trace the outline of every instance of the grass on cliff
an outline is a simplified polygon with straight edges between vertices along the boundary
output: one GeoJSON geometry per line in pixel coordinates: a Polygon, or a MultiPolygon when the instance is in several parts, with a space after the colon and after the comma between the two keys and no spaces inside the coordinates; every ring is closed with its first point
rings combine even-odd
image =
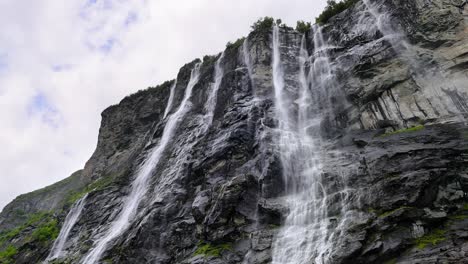
{"type": "Polygon", "coordinates": [[[200,243],[197,247],[196,251],[192,254],[195,255],[210,256],[217,257],[221,256],[222,251],[228,250],[232,250],[232,245],[227,243],[223,244],[215,245],[213,245],[209,243],[200,243]]]}
{"type": "Polygon", "coordinates": [[[56,239],[59,234],[60,230],[58,226],[58,223],[56,219],[49,219],[49,220],[43,223],[36,228],[33,232],[31,238],[32,241],[36,241],[41,242],[43,243],[50,242],[56,239]]]}
{"type": "Polygon", "coordinates": [[[226,45],[226,49],[231,49],[236,50],[241,47],[244,42],[245,38],[246,37],[243,37],[238,39],[234,42],[228,42],[226,45]]]}
{"type": "Polygon", "coordinates": [[[327,2],[327,6],[323,12],[316,18],[316,23],[319,24],[324,24],[328,22],[330,18],[344,11],[352,6],[358,2],[360,0],[342,0],[338,2],[334,0],[328,0],[327,2]]]}
{"type": "Polygon", "coordinates": [[[69,195],[66,199],[66,203],[67,205],[71,205],[84,196],[85,194],[90,192],[94,190],[94,191],[101,190],[111,185],[115,179],[118,175],[107,175],[109,176],[104,176],[91,183],[81,190],[79,191],[75,191],[69,194],[69,195]]]}
{"type": "Polygon", "coordinates": [[[384,218],[391,215],[400,210],[402,210],[411,209],[412,207],[407,206],[403,206],[389,211],[378,213],[378,217],[384,218]]]}
{"type": "Polygon", "coordinates": [[[311,23],[309,22],[305,22],[301,20],[299,21],[297,21],[296,28],[294,29],[300,33],[304,34],[310,31],[312,27],[311,23]]]}
{"type": "Polygon", "coordinates": [[[15,238],[20,236],[28,227],[33,227],[33,231],[29,236],[25,237],[25,241],[34,242],[47,243],[52,241],[58,236],[60,229],[59,229],[57,220],[53,218],[52,214],[48,212],[40,212],[31,215],[28,219],[27,222],[15,228],[1,234],[0,235],[0,247],[4,246],[5,243],[10,241],[15,238]]]}
{"type": "Polygon", "coordinates": [[[38,213],[32,214],[24,224],[19,226],[15,228],[0,234],[0,246],[4,243],[16,237],[25,229],[30,226],[34,226],[36,225],[42,220],[49,217],[51,215],[47,212],[40,212],[38,213]]]}
{"type": "Polygon", "coordinates": [[[445,235],[446,231],[441,229],[437,229],[421,237],[416,239],[416,247],[419,249],[423,249],[427,247],[429,245],[436,245],[441,242],[445,241],[446,239],[445,235]]]}
{"type": "Polygon", "coordinates": [[[3,264],[7,264],[14,263],[14,257],[17,253],[17,248],[12,245],[10,245],[7,247],[2,251],[0,251],[0,263],[3,264]]]}
{"type": "Polygon", "coordinates": [[[424,125],[420,125],[416,126],[408,128],[398,130],[386,133],[380,136],[380,137],[384,137],[398,134],[403,133],[414,132],[422,130],[425,128],[424,125]]]}

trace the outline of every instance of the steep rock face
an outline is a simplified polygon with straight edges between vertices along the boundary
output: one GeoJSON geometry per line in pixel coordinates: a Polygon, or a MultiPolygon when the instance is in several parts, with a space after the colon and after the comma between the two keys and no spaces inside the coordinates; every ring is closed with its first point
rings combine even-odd
{"type": "MultiPolygon", "coordinates": [[[[332,250],[321,252],[327,257],[317,261],[328,263],[462,263],[468,256],[468,196],[468,129],[466,125],[468,84],[466,61],[468,52],[467,20],[468,6],[463,0],[409,1],[387,0],[358,2],[355,6],[331,19],[330,23],[303,36],[290,28],[281,28],[279,39],[285,89],[291,98],[296,98],[300,84],[301,44],[312,58],[305,64],[306,70],[321,64],[324,56],[329,62],[330,75],[325,88],[312,75],[311,88],[320,100],[316,109],[323,111],[321,130],[323,147],[316,150],[321,153],[323,184],[328,193],[327,206],[328,236],[332,250]]],[[[45,260],[53,243],[36,239],[33,233],[42,227],[42,222],[55,218],[58,228],[63,224],[72,203],[89,192],[80,218],[72,228],[65,249],[66,254],[57,263],[79,263],[103,236],[117,218],[131,190],[131,184],[140,167],[160,141],[170,117],[180,107],[194,67],[201,62],[199,79],[193,88],[186,114],[181,117],[168,145],[151,174],[148,191],[143,197],[129,225],[122,234],[108,243],[100,260],[105,263],[271,263],[276,235],[281,229],[289,210],[282,198],[285,193],[282,163],[278,151],[275,97],[273,86],[271,30],[257,29],[247,39],[228,46],[223,55],[196,60],[182,67],[175,81],[131,95],[103,112],[97,148],[83,170],[63,182],[16,199],[0,213],[1,251],[13,246],[19,251],[4,262],[35,263],[45,260]],[[224,71],[211,121],[207,104],[216,79],[217,60],[224,71]],[[53,212],[39,222],[30,221],[31,215],[46,211],[53,212]],[[25,211],[20,218],[15,213],[19,210],[25,211]]],[[[295,109],[297,101],[290,101],[291,108],[295,109]]]]}

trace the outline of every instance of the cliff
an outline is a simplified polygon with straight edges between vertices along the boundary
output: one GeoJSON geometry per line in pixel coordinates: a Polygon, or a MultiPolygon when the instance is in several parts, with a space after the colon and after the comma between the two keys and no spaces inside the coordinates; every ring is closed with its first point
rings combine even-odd
{"type": "Polygon", "coordinates": [[[174,80],[129,96],[103,112],[97,147],[84,169],[57,184],[16,198],[0,213],[0,263],[82,263],[464,263],[468,257],[468,127],[468,6],[464,0],[407,1],[399,0],[363,0],[330,19],[327,24],[313,26],[305,35],[285,26],[275,26],[266,22],[256,27],[246,38],[229,45],[221,54],[195,60],[182,67],[174,80]],[[67,237],[56,256],[51,253],[65,233],[67,237]]]}

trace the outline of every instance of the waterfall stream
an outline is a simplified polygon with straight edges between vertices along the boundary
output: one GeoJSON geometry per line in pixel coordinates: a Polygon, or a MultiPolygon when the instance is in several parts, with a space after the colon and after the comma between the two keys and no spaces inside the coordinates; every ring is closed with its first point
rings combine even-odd
{"type": "Polygon", "coordinates": [[[333,255],[333,248],[343,241],[337,238],[345,233],[348,224],[359,220],[359,215],[355,213],[356,191],[348,189],[346,173],[341,172],[338,168],[332,169],[333,174],[325,175],[324,170],[328,155],[335,159],[341,159],[341,154],[332,150],[325,151],[327,144],[321,137],[322,126],[324,122],[335,118],[334,110],[336,106],[332,102],[332,98],[339,98],[339,93],[336,89],[336,79],[334,75],[334,68],[329,57],[329,49],[334,47],[329,46],[324,39],[321,26],[314,26],[312,31],[314,42],[314,52],[310,57],[306,47],[306,39],[303,35],[297,60],[299,70],[297,78],[298,87],[285,89],[284,75],[281,57],[281,45],[280,28],[274,27],[273,31],[273,60],[272,65],[275,96],[275,106],[278,123],[277,139],[282,167],[283,180],[285,184],[285,203],[289,210],[283,226],[280,230],[273,245],[273,264],[325,263],[332,263],[333,255]]]}
{"type": "Polygon", "coordinates": [[[278,141],[286,192],[286,203],[289,209],[289,213],[274,243],[273,258],[273,263],[277,264],[298,263],[307,263],[315,258],[317,263],[321,263],[320,259],[327,249],[327,195],[326,190],[322,184],[322,165],[320,161],[320,144],[319,129],[322,116],[320,111],[311,111],[311,104],[312,96],[308,78],[306,75],[305,64],[309,60],[303,38],[299,59],[300,67],[299,78],[300,82],[297,114],[290,109],[294,98],[290,98],[285,91],[281,58],[280,29],[275,25],[273,32],[273,74],[276,114],[279,122],[278,133],[278,141]]]}
{"type": "Polygon", "coordinates": [[[376,27],[390,44],[395,51],[408,66],[412,72],[412,76],[414,80],[420,87],[425,88],[421,91],[427,98],[431,98],[432,104],[437,105],[437,109],[445,111],[440,115],[447,116],[460,112],[455,106],[455,102],[445,99],[450,97],[444,96],[443,90],[459,90],[464,91],[465,86],[464,81],[454,80],[450,80],[441,74],[441,70],[427,62],[423,61],[418,51],[414,46],[410,44],[402,30],[395,27],[392,22],[392,14],[383,3],[379,3],[379,1],[363,0],[365,8],[376,21],[376,27]]]}
{"type": "Polygon", "coordinates": [[[121,235],[130,225],[135,217],[138,205],[147,192],[148,182],[160,159],[166,148],[170,142],[179,123],[188,111],[190,107],[190,99],[193,87],[198,83],[201,63],[197,63],[191,73],[190,80],[186,88],[185,95],[176,112],[170,115],[158,145],[154,148],[149,156],[138,170],[131,187],[131,191],[124,201],[123,207],[117,218],[113,221],[105,234],[96,241],[94,246],[86,256],[82,262],[86,264],[92,264],[97,263],[104,252],[109,242],[121,235]]]}
{"type": "Polygon", "coordinates": [[[88,194],[87,194],[74,203],[66,217],[63,225],[57,238],[54,243],[52,248],[46,260],[47,261],[59,258],[63,255],[63,250],[66,244],[69,234],[76,223],[78,221],[85,204],[88,194]]]}
{"type": "Polygon", "coordinates": [[[224,71],[221,65],[222,62],[224,57],[224,53],[223,51],[218,59],[215,64],[215,69],[214,82],[206,103],[205,108],[206,113],[205,116],[207,120],[206,124],[208,127],[212,125],[214,115],[214,111],[216,107],[218,91],[220,87],[224,73],[224,71]]]}
{"type": "Polygon", "coordinates": [[[177,79],[176,79],[170,89],[170,96],[169,96],[167,105],[164,113],[163,118],[166,118],[170,111],[172,107],[174,98],[175,90],[177,83],[177,79]]]}

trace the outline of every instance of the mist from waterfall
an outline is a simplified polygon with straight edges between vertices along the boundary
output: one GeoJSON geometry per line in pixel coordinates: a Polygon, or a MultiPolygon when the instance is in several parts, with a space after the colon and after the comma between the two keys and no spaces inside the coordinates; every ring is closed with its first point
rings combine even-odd
{"type": "Polygon", "coordinates": [[[66,217],[63,225],[57,238],[54,243],[50,252],[46,259],[46,263],[51,260],[59,258],[63,256],[63,250],[69,237],[70,232],[80,218],[82,211],[86,202],[87,195],[89,194],[85,194],[84,196],[74,203],[66,217]]]}
{"type": "Polygon", "coordinates": [[[109,228],[104,235],[99,238],[95,243],[93,247],[83,260],[84,264],[93,264],[98,262],[105,251],[109,242],[118,237],[128,228],[134,219],[137,213],[137,208],[141,200],[146,194],[148,190],[148,183],[150,178],[166,148],[171,141],[175,131],[178,125],[181,120],[189,110],[191,105],[189,101],[192,93],[193,87],[198,83],[201,63],[197,63],[191,73],[190,80],[186,88],[184,97],[177,111],[170,115],[165,126],[159,142],[137,172],[134,180],[131,186],[131,190],[128,196],[126,197],[121,211],[117,217],[111,224],[109,228]]]}

